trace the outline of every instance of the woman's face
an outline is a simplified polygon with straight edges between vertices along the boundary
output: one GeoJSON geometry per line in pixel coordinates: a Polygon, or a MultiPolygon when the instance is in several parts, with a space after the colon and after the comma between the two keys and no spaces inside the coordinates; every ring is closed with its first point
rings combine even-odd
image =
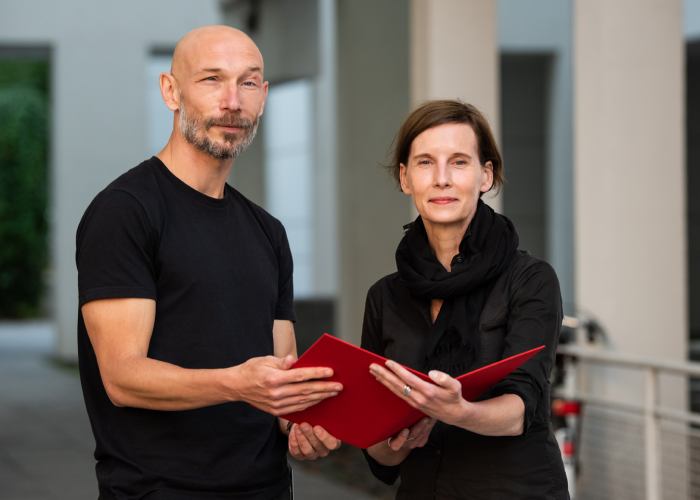
{"type": "Polygon", "coordinates": [[[458,225],[466,229],[474,215],[480,194],[489,190],[493,182],[493,169],[490,161],[482,165],[479,159],[476,135],[470,125],[459,123],[448,123],[425,130],[415,138],[411,146],[407,165],[400,164],[400,178],[402,191],[412,197],[418,212],[427,225],[458,225]]]}

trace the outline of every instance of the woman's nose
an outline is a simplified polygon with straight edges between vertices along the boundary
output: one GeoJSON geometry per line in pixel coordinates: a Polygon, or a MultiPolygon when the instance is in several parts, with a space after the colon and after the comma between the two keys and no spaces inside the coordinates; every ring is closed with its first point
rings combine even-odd
{"type": "Polygon", "coordinates": [[[451,181],[450,176],[450,172],[448,166],[446,162],[438,162],[434,171],[435,173],[435,177],[434,182],[436,186],[449,186],[451,181]]]}

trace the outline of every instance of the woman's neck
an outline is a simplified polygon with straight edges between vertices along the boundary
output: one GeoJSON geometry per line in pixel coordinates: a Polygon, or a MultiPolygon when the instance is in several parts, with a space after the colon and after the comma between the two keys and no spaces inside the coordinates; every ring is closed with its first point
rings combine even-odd
{"type": "Polygon", "coordinates": [[[459,253],[459,246],[467,230],[470,220],[452,224],[435,224],[423,220],[427,235],[429,244],[435,255],[438,260],[447,271],[451,271],[451,263],[454,256],[459,253]]]}

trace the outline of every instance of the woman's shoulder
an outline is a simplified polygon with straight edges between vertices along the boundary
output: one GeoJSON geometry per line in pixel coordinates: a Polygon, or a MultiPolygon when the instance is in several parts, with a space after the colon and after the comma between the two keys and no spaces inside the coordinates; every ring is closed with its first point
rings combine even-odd
{"type": "Polygon", "coordinates": [[[524,251],[518,251],[517,255],[500,280],[500,285],[495,287],[500,290],[499,295],[509,302],[515,298],[519,297],[523,298],[536,296],[547,297],[553,297],[560,296],[560,287],[558,278],[554,269],[547,261],[531,255],[524,251]]]}
{"type": "Polygon", "coordinates": [[[558,283],[558,279],[555,271],[551,265],[546,261],[536,257],[523,250],[519,250],[508,269],[509,280],[513,283],[528,281],[535,279],[558,283]]]}
{"type": "Polygon", "coordinates": [[[371,285],[367,292],[368,297],[381,296],[382,294],[402,288],[402,286],[398,271],[384,276],[371,285]]]}

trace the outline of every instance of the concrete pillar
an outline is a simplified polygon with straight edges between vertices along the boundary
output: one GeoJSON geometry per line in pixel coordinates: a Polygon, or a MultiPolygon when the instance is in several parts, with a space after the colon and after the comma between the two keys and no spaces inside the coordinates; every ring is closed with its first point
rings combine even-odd
{"type": "Polygon", "coordinates": [[[575,96],[575,158],[576,292],[580,309],[594,314],[609,331],[615,348],[622,351],[678,360],[687,359],[687,303],[685,248],[685,202],[682,13],[681,0],[617,0],[578,0],[575,9],[575,51],[574,60],[575,96]]]}
{"type": "MultiPolygon", "coordinates": [[[[457,98],[474,105],[483,112],[491,124],[497,137],[499,130],[498,124],[499,110],[499,62],[497,28],[497,2],[493,0],[411,0],[411,102],[413,107],[429,99],[452,99],[457,98]]],[[[501,207],[500,198],[489,194],[485,199],[497,210],[501,207]]]]}
{"type": "Polygon", "coordinates": [[[393,180],[381,166],[387,163],[392,139],[410,107],[409,82],[409,8],[407,3],[390,0],[337,1],[338,133],[338,167],[337,174],[339,274],[339,300],[337,314],[338,334],[351,342],[359,343],[366,292],[371,285],[382,276],[395,270],[394,251],[402,235],[402,225],[410,220],[409,203],[395,186],[393,180]]]}
{"type": "MultiPolygon", "coordinates": [[[[394,251],[402,235],[401,226],[413,217],[409,200],[398,191],[389,177],[380,171],[379,164],[387,161],[392,139],[411,108],[427,99],[458,98],[476,105],[486,114],[497,132],[498,128],[498,58],[496,28],[496,2],[477,0],[412,0],[408,9],[401,2],[379,1],[338,2],[339,169],[338,174],[339,196],[340,299],[339,316],[340,333],[348,340],[359,341],[365,294],[370,285],[382,276],[395,270],[394,251]]],[[[490,204],[499,206],[498,201],[489,196],[490,204]]]]}
{"type": "MultiPolygon", "coordinates": [[[[607,330],[614,350],[679,361],[686,359],[688,328],[686,265],[683,75],[682,0],[575,0],[574,5],[574,90],[575,282],[579,310],[593,314],[607,330]]],[[[643,399],[641,379],[597,367],[587,374],[588,388],[598,396],[639,404],[643,399]]],[[[631,434],[633,427],[606,428],[604,421],[599,431],[599,446],[619,447],[624,439],[641,446],[638,434],[631,434]],[[607,431],[612,438],[607,442],[601,438],[607,431]]],[[[661,384],[661,404],[681,408],[686,407],[686,382],[676,378],[661,384]]],[[[612,476],[625,476],[623,460],[611,460],[602,465],[612,476]]],[[[627,460],[642,454],[630,447],[624,454],[627,460]]],[[[642,465],[637,488],[644,488],[642,465]]],[[[628,490],[631,499],[645,493],[628,490]]],[[[602,497],[617,497],[609,491],[602,497]]]]}
{"type": "Polygon", "coordinates": [[[338,259],[337,196],[338,187],[337,180],[338,157],[337,150],[337,91],[336,30],[336,0],[318,0],[318,28],[319,50],[318,73],[315,83],[315,135],[317,139],[315,147],[315,186],[314,233],[315,263],[314,288],[319,296],[328,299],[336,299],[338,292],[338,259]]]}

